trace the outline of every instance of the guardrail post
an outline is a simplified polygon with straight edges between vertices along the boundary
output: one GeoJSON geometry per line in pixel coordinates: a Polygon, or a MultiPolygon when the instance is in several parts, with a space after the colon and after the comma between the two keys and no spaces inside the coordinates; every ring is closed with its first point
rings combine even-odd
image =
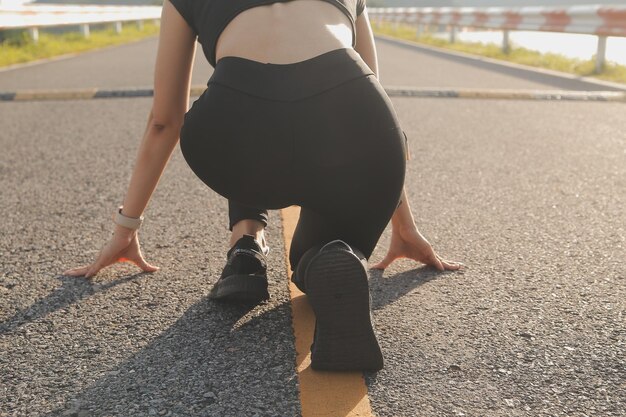
{"type": "Polygon", "coordinates": [[[510,39],[509,34],[510,34],[509,30],[504,30],[503,33],[502,48],[502,52],[506,54],[509,54],[510,50],[510,39]]]}
{"type": "Polygon", "coordinates": [[[83,24],[81,25],[80,25],[82,36],[83,34],[84,38],[89,38],[90,36],[90,31],[89,24],[83,24]]]}
{"type": "Polygon", "coordinates": [[[142,20],[138,20],[137,23],[137,27],[139,31],[142,31],[143,29],[143,22],[142,20]]]}
{"type": "Polygon", "coordinates": [[[416,37],[418,38],[422,35],[423,29],[422,24],[420,23],[418,23],[416,29],[416,37]]]}
{"type": "Polygon", "coordinates": [[[450,43],[456,43],[457,27],[453,25],[450,28],[450,40],[449,38],[450,43]]]}
{"type": "Polygon", "coordinates": [[[601,73],[605,66],[606,54],[606,50],[607,36],[598,36],[598,47],[596,55],[595,73],[601,73]]]}
{"type": "Polygon", "coordinates": [[[29,28],[28,29],[29,35],[33,41],[34,43],[38,43],[39,39],[39,32],[37,27],[31,27],[29,28]]]}
{"type": "Polygon", "coordinates": [[[115,22],[114,25],[115,30],[116,34],[121,34],[122,30],[122,22],[115,22]]]}

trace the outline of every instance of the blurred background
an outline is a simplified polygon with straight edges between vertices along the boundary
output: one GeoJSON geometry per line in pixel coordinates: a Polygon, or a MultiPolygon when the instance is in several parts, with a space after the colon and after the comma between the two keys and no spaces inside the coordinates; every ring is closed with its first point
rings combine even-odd
{"type": "MultiPolygon", "coordinates": [[[[158,7],[162,5],[161,0],[0,0],[0,67],[61,54],[128,42],[146,37],[158,35],[158,7]],[[130,11],[116,11],[119,21],[111,17],[81,25],[65,22],[61,25],[46,24],[38,26],[32,23],[14,24],[20,17],[7,15],[6,8],[29,9],[31,15],[44,7],[57,7],[54,5],[106,6],[134,6],[147,10],[152,7],[151,14],[139,16],[130,11]]],[[[585,76],[593,76],[620,83],[626,83],[626,37],[611,36],[600,39],[593,31],[580,33],[564,33],[560,30],[544,31],[512,30],[508,33],[498,30],[465,26],[452,28],[448,25],[430,25],[423,30],[402,22],[389,25],[389,19],[379,19],[373,26],[376,34],[390,36],[483,56],[585,76]],[[501,47],[505,37],[507,47],[501,47]],[[449,37],[452,29],[454,38],[449,37]],[[601,60],[596,59],[601,54],[601,60]]],[[[392,8],[415,7],[487,7],[516,8],[533,6],[566,8],[575,6],[626,7],[626,0],[616,0],[604,3],[587,0],[366,0],[370,10],[382,7],[392,8]]]]}
{"type": "MultiPolygon", "coordinates": [[[[509,7],[532,6],[542,5],[546,6],[567,5],[602,4],[626,4],[625,0],[617,0],[609,2],[594,2],[590,0],[462,0],[367,0],[368,7],[446,7],[450,6],[461,7],[485,7],[502,6],[509,7]]],[[[0,4],[4,5],[9,4],[38,3],[71,4],[122,4],[131,5],[162,4],[162,0],[37,0],[32,2],[25,0],[0,0],[0,4]]]]}

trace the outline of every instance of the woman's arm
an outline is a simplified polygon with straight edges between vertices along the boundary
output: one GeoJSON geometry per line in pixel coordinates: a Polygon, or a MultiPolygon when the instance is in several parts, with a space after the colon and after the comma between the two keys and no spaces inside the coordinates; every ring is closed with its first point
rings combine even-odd
{"type": "MultiPolygon", "coordinates": [[[[148,203],[150,198],[179,139],[179,132],[188,106],[191,74],[191,70],[195,53],[195,34],[171,3],[166,1],[162,10],[160,35],[155,69],[154,92],[154,99],[144,134],[140,144],[130,182],[123,204],[123,214],[130,217],[140,217],[148,203]]],[[[147,262],[143,256],[136,231],[116,224],[112,238],[102,249],[93,263],[64,271],[65,275],[92,277],[101,269],[117,262],[133,262],[145,272],[158,271],[158,267],[147,262]]]]}
{"type": "MultiPolygon", "coordinates": [[[[357,28],[355,49],[360,55],[365,62],[375,74],[378,80],[380,81],[376,48],[372,29],[369,20],[367,6],[356,20],[356,30],[357,28]]],[[[406,193],[403,187],[400,203],[392,218],[392,228],[408,228],[415,227],[415,223],[406,197],[406,193]]]]}
{"type": "MultiPolygon", "coordinates": [[[[391,219],[392,225],[392,239],[387,254],[383,260],[371,267],[375,269],[383,269],[399,258],[410,258],[435,267],[440,270],[455,270],[460,268],[462,264],[445,260],[435,253],[428,241],[419,232],[415,223],[407,198],[405,189],[403,186],[400,202],[391,219]]],[[[356,20],[356,40],[355,49],[380,81],[377,56],[373,34],[369,19],[366,7],[362,13],[356,20]]]]}
{"type": "Polygon", "coordinates": [[[356,38],[355,49],[359,54],[363,60],[370,68],[374,73],[376,77],[380,80],[377,57],[373,34],[369,20],[367,9],[366,7],[356,21],[356,38]]]}
{"type": "MultiPolygon", "coordinates": [[[[161,24],[154,79],[154,97],[145,132],[137,153],[136,162],[124,200],[122,214],[131,217],[141,217],[171,155],[178,142],[180,129],[189,104],[189,96],[192,68],[196,45],[194,32],[170,2],[166,1],[163,6],[161,24]]],[[[116,225],[116,231],[131,231],[116,225]]]]}
{"type": "Polygon", "coordinates": [[[406,194],[404,186],[403,188],[399,204],[392,217],[391,221],[393,229],[406,229],[410,228],[415,227],[415,222],[411,210],[409,206],[408,201],[406,194]]]}

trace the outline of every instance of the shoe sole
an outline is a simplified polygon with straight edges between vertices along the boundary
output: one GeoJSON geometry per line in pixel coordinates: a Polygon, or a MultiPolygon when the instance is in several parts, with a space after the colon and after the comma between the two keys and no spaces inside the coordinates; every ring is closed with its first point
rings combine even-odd
{"type": "Polygon", "coordinates": [[[257,301],[261,301],[269,299],[268,284],[265,276],[245,275],[231,275],[221,280],[220,284],[214,286],[209,294],[210,299],[222,301],[242,301],[246,302],[257,301]]]}
{"type": "Polygon", "coordinates": [[[383,356],[372,326],[370,311],[370,300],[367,271],[357,256],[343,250],[328,250],[320,253],[311,260],[305,275],[305,283],[307,290],[307,296],[316,316],[316,326],[314,342],[311,348],[311,367],[316,370],[351,371],[376,371],[383,368],[383,356]]]}

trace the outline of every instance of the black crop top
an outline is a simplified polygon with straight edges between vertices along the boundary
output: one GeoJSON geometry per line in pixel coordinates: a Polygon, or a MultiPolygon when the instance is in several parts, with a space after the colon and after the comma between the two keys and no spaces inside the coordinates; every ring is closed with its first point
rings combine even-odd
{"type": "MultiPolygon", "coordinates": [[[[219,36],[230,21],[237,15],[247,9],[257,6],[293,0],[169,0],[193,30],[198,37],[198,41],[202,46],[203,51],[209,63],[215,68],[216,62],[216,44],[219,36]]],[[[349,19],[352,25],[352,45],[354,48],[356,41],[356,18],[364,11],[366,0],[320,0],[329,2],[339,8],[349,19]]]]}

